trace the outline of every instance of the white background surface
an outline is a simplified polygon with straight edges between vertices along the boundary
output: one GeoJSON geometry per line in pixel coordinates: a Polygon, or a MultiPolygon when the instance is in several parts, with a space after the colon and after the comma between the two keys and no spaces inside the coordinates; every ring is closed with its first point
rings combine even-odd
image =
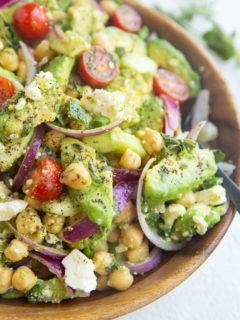
{"type": "MultiPolygon", "coordinates": [[[[172,292],[154,303],[146,307],[119,319],[120,320],[240,320],[240,219],[237,215],[229,231],[217,249],[202,267],[180,286],[172,292]]],[[[215,11],[217,20],[230,32],[233,30],[238,30],[238,36],[237,41],[240,49],[240,0],[215,0],[215,11]]],[[[224,75],[233,91],[240,108],[240,65],[238,68],[233,60],[223,64],[215,55],[214,57],[221,71],[224,75]]],[[[169,8],[175,10],[180,5],[186,5],[192,2],[191,0],[151,0],[141,0],[146,5],[150,5],[154,3],[158,3],[164,8],[169,8]]],[[[202,28],[200,21],[196,28],[202,28]]],[[[201,3],[201,0],[195,0],[195,3],[201,3]]]]}

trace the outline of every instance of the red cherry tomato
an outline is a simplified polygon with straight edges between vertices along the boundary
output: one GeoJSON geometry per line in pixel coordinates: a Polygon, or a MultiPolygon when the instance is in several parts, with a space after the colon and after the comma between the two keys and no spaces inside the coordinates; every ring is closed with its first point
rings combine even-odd
{"type": "Polygon", "coordinates": [[[0,78],[0,111],[2,105],[5,101],[13,96],[15,92],[15,88],[12,82],[5,78],[1,77],[0,78]]]}
{"type": "Polygon", "coordinates": [[[24,189],[28,189],[28,195],[39,200],[44,201],[52,200],[58,197],[62,190],[62,185],[60,181],[60,177],[62,170],[59,164],[52,158],[47,156],[38,160],[36,166],[30,173],[28,179],[33,181],[29,189],[25,184],[24,189]]]}
{"type": "Polygon", "coordinates": [[[24,39],[29,40],[39,40],[47,36],[50,30],[49,19],[48,20],[46,9],[42,6],[36,3],[28,3],[23,5],[16,9],[13,15],[13,23],[17,31],[24,39]]]}
{"type": "Polygon", "coordinates": [[[130,32],[138,32],[142,25],[142,19],[141,17],[135,9],[128,5],[122,4],[124,5],[119,6],[117,10],[114,13],[112,17],[112,21],[113,25],[125,31],[130,32]]]}
{"type": "Polygon", "coordinates": [[[99,46],[94,46],[89,50],[84,52],[81,57],[79,63],[79,71],[80,75],[85,82],[91,86],[100,88],[105,87],[115,79],[119,73],[119,66],[117,62],[113,59],[112,55],[108,53],[105,49],[99,46]]]}
{"type": "Polygon", "coordinates": [[[186,83],[177,75],[172,72],[165,69],[159,69],[155,75],[154,78],[153,85],[153,89],[154,93],[158,96],[162,94],[166,94],[167,95],[174,100],[180,102],[180,103],[185,101],[189,98],[190,92],[189,94],[189,89],[186,83]]]}

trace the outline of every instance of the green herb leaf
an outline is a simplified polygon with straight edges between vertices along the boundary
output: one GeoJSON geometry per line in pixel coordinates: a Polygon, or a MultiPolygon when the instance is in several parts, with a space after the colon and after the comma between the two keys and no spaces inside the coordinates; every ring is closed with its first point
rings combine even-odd
{"type": "Polygon", "coordinates": [[[126,52],[124,48],[122,47],[117,47],[115,50],[115,51],[119,58],[122,58],[125,54],[126,52]]]}
{"type": "Polygon", "coordinates": [[[69,119],[75,120],[82,124],[86,125],[90,125],[89,124],[91,120],[91,115],[84,109],[80,106],[78,102],[72,101],[70,101],[67,107],[67,115],[69,119]]]}
{"type": "Polygon", "coordinates": [[[143,26],[138,32],[138,36],[143,40],[146,40],[148,37],[150,33],[149,28],[147,26],[143,26]]]}
{"type": "Polygon", "coordinates": [[[114,270],[118,269],[119,264],[118,263],[116,259],[115,258],[114,256],[112,262],[110,265],[111,266],[106,267],[106,271],[109,273],[113,272],[114,270]]]}
{"type": "Polygon", "coordinates": [[[225,157],[226,157],[224,153],[222,151],[218,150],[213,150],[214,155],[216,163],[218,163],[222,161],[224,161],[225,157]]]}

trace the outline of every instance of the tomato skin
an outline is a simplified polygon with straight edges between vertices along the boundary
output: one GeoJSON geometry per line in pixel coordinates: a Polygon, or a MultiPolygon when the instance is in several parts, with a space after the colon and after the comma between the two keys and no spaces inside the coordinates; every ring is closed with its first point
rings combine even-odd
{"type": "Polygon", "coordinates": [[[50,28],[49,20],[47,16],[47,13],[45,8],[36,3],[28,3],[17,8],[13,15],[13,23],[17,32],[26,40],[38,40],[42,39],[48,35],[50,28]]]}
{"type": "Polygon", "coordinates": [[[62,185],[60,181],[60,177],[62,170],[59,164],[53,158],[46,156],[38,160],[35,167],[30,173],[28,179],[33,181],[31,186],[27,189],[26,183],[24,186],[24,190],[28,190],[27,194],[32,197],[42,201],[47,201],[55,199],[59,196],[62,190],[62,185]]]}
{"type": "Polygon", "coordinates": [[[156,96],[160,96],[161,94],[165,94],[174,100],[180,103],[184,102],[185,101],[189,98],[190,94],[189,89],[186,83],[179,76],[172,72],[168,70],[164,69],[159,69],[155,75],[154,77],[153,84],[153,90],[156,96]]]}
{"type": "Polygon", "coordinates": [[[114,13],[112,17],[112,23],[114,26],[119,28],[127,32],[131,32],[133,33],[139,31],[142,25],[142,19],[138,12],[133,8],[129,5],[123,4],[118,7],[118,8],[114,13]]]}
{"type": "Polygon", "coordinates": [[[78,67],[80,76],[87,84],[97,88],[101,88],[105,87],[111,83],[115,79],[119,73],[119,66],[117,62],[113,60],[112,55],[107,52],[103,47],[98,46],[94,46],[89,50],[84,52],[80,58],[78,67]]]}
{"type": "Polygon", "coordinates": [[[13,84],[10,80],[6,79],[7,78],[0,77],[0,111],[2,105],[5,101],[13,96],[15,92],[15,88],[13,84]]]}

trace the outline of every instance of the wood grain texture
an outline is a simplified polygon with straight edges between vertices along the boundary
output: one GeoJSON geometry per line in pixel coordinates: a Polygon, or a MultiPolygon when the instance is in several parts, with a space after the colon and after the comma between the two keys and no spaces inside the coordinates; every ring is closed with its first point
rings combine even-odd
{"type": "MultiPolygon", "coordinates": [[[[178,253],[166,255],[165,261],[159,268],[144,276],[137,279],[134,285],[127,292],[120,292],[110,291],[103,293],[97,293],[89,298],[85,298],[64,302],[60,305],[33,305],[29,304],[23,300],[15,301],[0,300],[0,306],[1,310],[0,317],[1,320],[21,320],[34,319],[51,320],[55,319],[60,320],[80,320],[84,319],[91,320],[98,320],[111,319],[137,309],[159,298],[172,290],[191,275],[207,258],[214,250],[227,231],[230,225],[234,215],[234,211],[231,206],[227,213],[219,224],[205,236],[201,238],[195,238],[188,246],[178,253]]],[[[156,31],[162,37],[169,41],[184,52],[196,70],[201,71],[202,81],[203,88],[208,88],[211,92],[212,119],[219,125],[220,134],[217,143],[237,165],[236,180],[239,185],[240,181],[240,117],[238,113],[231,94],[226,85],[224,80],[205,51],[197,44],[177,25],[169,19],[158,14],[137,4],[133,4],[143,17],[144,21],[152,31],[156,31]]]]}

